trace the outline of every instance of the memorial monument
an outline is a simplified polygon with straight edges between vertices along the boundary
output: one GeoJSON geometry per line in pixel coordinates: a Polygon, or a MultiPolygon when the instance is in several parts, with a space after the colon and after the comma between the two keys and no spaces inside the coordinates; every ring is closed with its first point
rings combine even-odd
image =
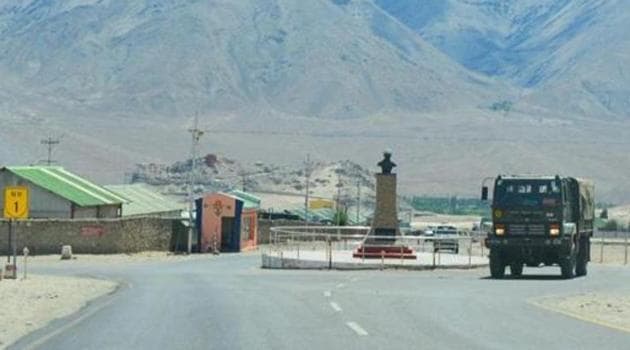
{"type": "Polygon", "coordinates": [[[405,245],[398,242],[401,235],[399,227],[397,208],[397,176],[392,171],[396,165],[391,159],[392,155],[392,151],[384,151],[383,158],[378,164],[381,169],[380,173],[375,174],[376,178],[376,204],[371,227],[363,243],[353,254],[354,257],[369,258],[394,258],[415,259],[416,257],[412,250],[405,245]]]}
{"type": "Polygon", "coordinates": [[[377,236],[390,236],[394,237],[400,235],[397,210],[397,183],[396,174],[392,173],[392,169],[397,166],[391,159],[392,154],[390,150],[383,153],[384,159],[377,164],[381,169],[381,173],[376,173],[376,203],[370,235],[377,236]]]}

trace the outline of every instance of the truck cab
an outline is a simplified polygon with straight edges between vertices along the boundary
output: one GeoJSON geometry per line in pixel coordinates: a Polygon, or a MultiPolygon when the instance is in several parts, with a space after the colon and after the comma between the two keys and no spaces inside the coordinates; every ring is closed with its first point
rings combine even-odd
{"type": "MultiPolygon", "coordinates": [[[[570,177],[550,176],[498,176],[494,181],[494,188],[491,209],[492,227],[485,242],[490,251],[490,270],[492,278],[502,278],[505,273],[505,267],[509,265],[511,276],[521,276],[524,266],[536,267],[542,265],[559,265],[563,278],[571,278],[576,275],[582,276],[587,274],[587,264],[590,259],[590,239],[592,235],[594,214],[593,185],[588,181],[570,177]]],[[[488,190],[486,186],[482,190],[482,199],[487,200],[488,190]]]]}

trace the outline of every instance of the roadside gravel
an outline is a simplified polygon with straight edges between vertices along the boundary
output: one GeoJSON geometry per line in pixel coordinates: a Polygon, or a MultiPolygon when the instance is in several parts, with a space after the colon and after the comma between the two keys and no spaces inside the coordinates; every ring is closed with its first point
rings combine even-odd
{"type": "Polygon", "coordinates": [[[115,282],[85,278],[36,275],[28,275],[27,279],[11,280],[7,279],[0,281],[0,300],[2,304],[0,308],[0,349],[4,348],[25,335],[44,326],[55,319],[67,316],[79,310],[91,300],[114,291],[117,285],[115,282]]]}

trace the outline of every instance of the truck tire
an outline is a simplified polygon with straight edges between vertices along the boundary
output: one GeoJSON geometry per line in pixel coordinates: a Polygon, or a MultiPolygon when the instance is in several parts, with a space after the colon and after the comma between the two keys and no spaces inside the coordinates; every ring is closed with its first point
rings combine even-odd
{"type": "Polygon", "coordinates": [[[561,269],[561,274],[564,279],[570,279],[574,277],[575,260],[576,260],[574,256],[570,256],[572,257],[567,257],[562,259],[559,264],[561,269]]]}
{"type": "Polygon", "coordinates": [[[504,277],[505,271],[505,266],[502,261],[499,255],[497,254],[492,254],[491,252],[490,256],[489,263],[491,275],[492,278],[497,279],[501,279],[504,277]]]}
{"type": "Polygon", "coordinates": [[[523,269],[523,264],[519,263],[514,263],[510,265],[510,272],[511,276],[518,277],[522,275],[523,269]]]}
{"type": "Polygon", "coordinates": [[[587,276],[588,252],[588,238],[581,238],[580,240],[579,251],[577,255],[575,271],[576,276],[587,276]]]}

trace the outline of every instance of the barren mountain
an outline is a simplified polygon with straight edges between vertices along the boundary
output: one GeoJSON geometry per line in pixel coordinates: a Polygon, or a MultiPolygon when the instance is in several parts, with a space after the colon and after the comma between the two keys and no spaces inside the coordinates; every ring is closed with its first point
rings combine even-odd
{"type": "Polygon", "coordinates": [[[624,118],[630,116],[630,74],[627,68],[628,55],[630,55],[630,38],[627,34],[630,21],[630,2],[621,0],[376,0],[377,4],[411,28],[432,44],[466,67],[490,76],[506,78],[525,88],[515,103],[541,105],[544,109],[531,109],[531,113],[564,115],[579,114],[583,116],[597,118],[615,116],[624,118]],[[558,105],[557,100],[567,101],[558,105]]]}
{"type": "Polygon", "coordinates": [[[11,78],[9,86],[26,95],[13,106],[19,112],[21,103],[29,103],[35,98],[86,115],[98,114],[176,118],[198,111],[233,114],[264,110],[269,113],[337,119],[363,117],[382,111],[431,111],[482,104],[490,94],[491,81],[466,70],[369,2],[361,2],[362,16],[356,17],[347,6],[326,0],[303,1],[283,0],[202,1],[170,0],[98,1],[94,0],[26,1],[11,0],[0,6],[0,73],[11,78]]]}
{"type": "Polygon", "coordinates": [[[70,169],[104,183],[121,182],[137,163],[169,164],[189,157],[191,117],[197,112],[203,130],[199,152],[226,154],[242,162],[300,166],[308,152],[314,160],[326,162],[350,159],[372,171],[384,148],[393,149],[401,192],[438,195],[477,195],[482,178],[500,173],[555,173],[594,178],[601,198],[611,202],[630,199],[625,175],[630,171],[627,110],[630,83],[624,64],[629,51],[626,27],[629,5],[624,1],[499,0],[237,0],[3,0],[0,7],[0,163],[24,164],[40,162],[47,154],[39,140],[49,135],[64,135],[52,157],[70,169]]]}

